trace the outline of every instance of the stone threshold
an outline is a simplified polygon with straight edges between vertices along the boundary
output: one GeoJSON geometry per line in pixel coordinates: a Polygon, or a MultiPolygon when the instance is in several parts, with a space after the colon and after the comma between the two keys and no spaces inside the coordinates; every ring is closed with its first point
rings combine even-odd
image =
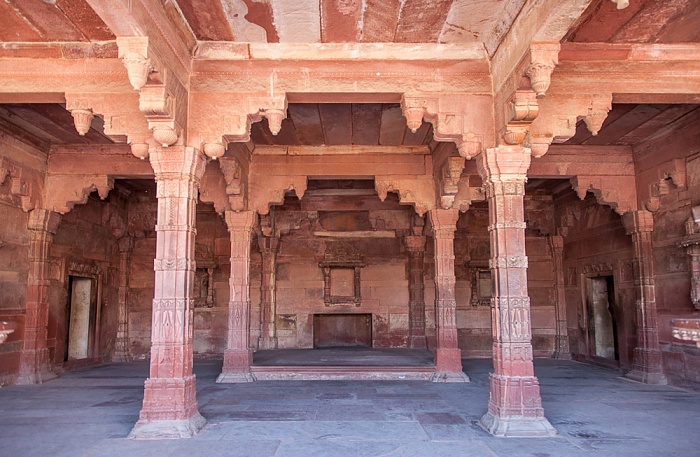
{"type": "Polygon", "coordinates": [[[411,380],[430,381],[435,373],[435,367],[397,366],[388,367],[364,366],[251,366],[251,372],[257,381],[278,381],[282,380],[299,381],[310,381],[315,380],[324,381],[347,380],[378,380],[382,381],[391,380],[411,380]]]}

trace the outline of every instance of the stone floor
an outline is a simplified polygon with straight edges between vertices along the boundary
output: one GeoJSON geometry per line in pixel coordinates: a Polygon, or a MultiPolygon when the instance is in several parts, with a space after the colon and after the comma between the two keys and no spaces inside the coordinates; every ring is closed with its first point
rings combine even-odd
{"type": "Polygon", "coordinates": [[[491,437],[475,424],[487,406],[489,360],[466,359],[463,366],[473,381],[468,384],[445,384],[425,382],[345,381],[316,382],[306,381],[268,381],[245,384],[214,384],[222,362],[214,360],[195,361],[201,412],[209,422],[195,438],[171,441],[136,441],[125,439],[139,414],[148,367],[146,362],[106,365],[80,372],[74,372],[40,386],[13,386],[0,389],[0,456],[91,456],[110,457],[150,456],[187,457],[220,455],[251,456],[462,456],[649,456],[700,455],[700,393],[675,388],[643,385],[621,379],[617,372],[573,362],[538,359],[535,364],[547,416],[560,433],[558,437],[546,439],[507,439],[491,437]]]}

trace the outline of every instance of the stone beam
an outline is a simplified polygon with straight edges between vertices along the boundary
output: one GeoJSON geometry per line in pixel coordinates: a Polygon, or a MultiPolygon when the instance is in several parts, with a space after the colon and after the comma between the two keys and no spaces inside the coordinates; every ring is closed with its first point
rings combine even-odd
{"type": "Polygon", "coordinates": [[[559,56],[559,63],[554,72],[549,93],[568,94],[598,93],[601,88],[600,81],[605,81],[605,91],[613,94],[613,101],[629,103],[641,102],[646,103],[669,103],[667,96],[673,95],[673,103],[697,103],[700,99],[700,43],[665,44],[609,43],[563,43],[559,56]]]}
{"type": "Polygon", "coordinates": [[[481,45],[470,44],[460,45],[406,44],[393,43],[371,44],[326,43],[312,44],[272,43],[263,45],[253,44],[200,42],[194,56],[190,86],[191,92],[243,92],[275,94],[288,93],[297,102],[318,102],[317,93],[351,94],[364,102],[371,102],[367,94],[377,94],[379,102],[386,100],[387,94],[449,92],[491,94],[491,82],[488,58],[481,45]]]}
{"type": "Polygon", "coordinates": [[[129,146],[124,144],[115,144],[113,145],[55,145],[51,147],[48,162],[47,175],[78,175],[82,174],[107,175],[117,179],[122,178],[151,179],[155,175],[149,161],[140,160],[134,157],[129,146]]]}
{"type": "MultiPolygon", "coordinates": [[[[295,191],[298,197],[302,198],[305,191],[308,177],[341,178],[375,178],[375,186],[380,199],[384,200],[388,192],[397,192],[402,202],[414,205],[419,214],[423,214],[436,206],[436,196],[431,156],[427,155],[411,154],[395,154],[390,171],[386,166],[386,156],[379,154],[337,154],[320,157],[316,155],[258,154],[254,152],[250,163],[248,208],[262,214],[268,214],[270,204],[281,204],[287,191],[295,191]]],[[[283,148],[279,152],[287,150],[283,148]]]]}
{"type": "Polygon", "coordinates": [[[575,145],[555,145],[550,146],[549,151],[545,156],[531,162],[528,172],[528,178],[540,178],[544,179],[561,177],[568,178],[578,175],[598,175],[634,177],[635,171],[632,148],[628,146],[597,146],[575,145]]]}
{"type": "MultiPolygon", "coordinates": [[[[87,0],[87,2],[117,37],[149,37],[149,46],[152,46],[159,61],[156,66],[160,71],[165,67],[161,65],[167,61],[167,66],[183,84],[187,83],[190,70],[192,52],[196,45],[196,40],[181,12],[175,1],[144,0],[119,1],[109,0],[87,0]]],[[[154,56],[144,56],[150,59],[154,56]]]]}
{"type": "MultiPolygon", "coordinates": [[[[0,58],[0,78],[3,82],[0,86],[0,92],[7,94],[17,94],[38,93],[53,97],[58,93],[70,92],[77,93],[122,93],[134,91],[127,78],[127,72],[122,62],[116,58],[83,60],[59,57],[57,58],[40,58],[22,59],[19,66],[17,58],[0,58]]],[[[51,102],[52,98],[40,101],[51,102]]]]}

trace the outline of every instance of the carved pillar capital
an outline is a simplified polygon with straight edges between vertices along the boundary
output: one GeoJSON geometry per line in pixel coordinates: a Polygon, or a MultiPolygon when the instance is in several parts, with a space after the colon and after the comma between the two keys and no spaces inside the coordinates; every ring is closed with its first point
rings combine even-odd
{"type": "Polygon", "coordinates": [[[225,219],[229,233],[240,232],[250,232],[255,226],[258,219],[257,213],[254,211],[225,211],[225,219]]]}
{"type": "Polygon", "coordinates": [[[134,245],[134,237],[132,236],[127,236],[129,235],[123,237],[118,240],[118,248],[120,253],[128,253],[133,251],[134,245]]]}
{"type": "Polygon", "coordinates": [[[622,221],[628,235],[638,234],[648,232],[652,232],[654,227],[654,220],[653,213],[645,210],[637,210],[635,211],[629,211],[622,215],[622,221]]]}
{"type": "Polygon", "coordinates": [[[524,195],[524,184],[527,179],[527,171],[530,165],[531,159],[530,149],[517,146],[501,146],[497,148],[487,148],[480,156],[480,160],[477,161],[477,170],[483,181],[487,200],[497,195],[524,195]]]}
{"type": "Polygon", "coordinates": [[[421,253],[425,252],[426,246],[426,237],[424,236],[409,235],[404,238],[404,241],[409,253],[414,254],[421,253]]]}
{"type": "Polygon", "coordinates": [[[45,209],[37,208],[30,211],[28,215],[28,219],[27,228],[32,231],[46,232],[48,233],[55,234],[61,221],[61,214],[45,209]]]}

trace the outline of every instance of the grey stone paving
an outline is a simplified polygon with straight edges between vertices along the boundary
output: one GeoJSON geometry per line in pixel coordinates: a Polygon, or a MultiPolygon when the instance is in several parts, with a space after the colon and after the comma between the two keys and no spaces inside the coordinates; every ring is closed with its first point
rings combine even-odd
{"type": "Polygon", "coordinates": [[[573,362],[538,359],[535,364],[547,416],[560,434],[550,439],[507,439],[491,437],[475,424],[486,408],[490,360],[466,359],[463,367],[472,380],[470,384],[442,384],[419,381],[394,382],[378,381],[270,381],[247,384],[214,384],[222,361],[204,360],[195,362],[200,410],[209,422],[196,438],[170,441],[135,441],[126,438],[139,413],[143,392],[143,382],[149,370],[146,362],[107,365],[68,375],[40,386],[13,386],[0,389],[0,456],[97,456],[101,457],[160,456],[324,456],[536,456],[700,456],[700,393],[675,388],[637,384],[620,378],[617,372],[573,362]]]}

